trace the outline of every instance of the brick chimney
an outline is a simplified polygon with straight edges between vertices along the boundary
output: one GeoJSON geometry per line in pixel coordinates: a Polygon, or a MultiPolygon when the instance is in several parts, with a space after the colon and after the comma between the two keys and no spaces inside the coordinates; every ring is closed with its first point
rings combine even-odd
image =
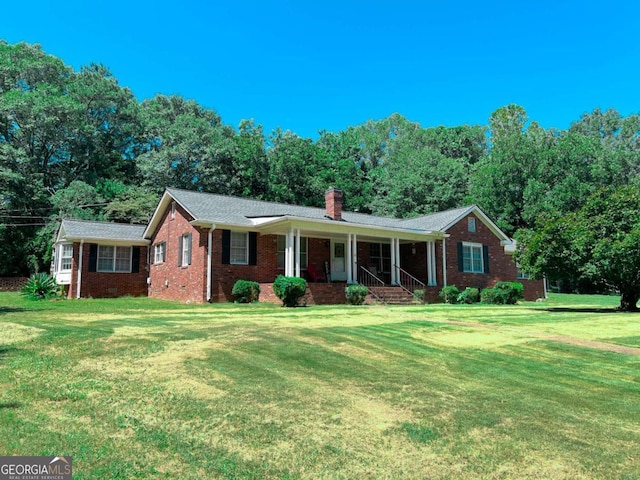
{"type": "Polygon", "coordinates": [[[342,191],[331,186],[325,193],[326,216],[334,220],[338,221],[342,220],[342,191]]]}

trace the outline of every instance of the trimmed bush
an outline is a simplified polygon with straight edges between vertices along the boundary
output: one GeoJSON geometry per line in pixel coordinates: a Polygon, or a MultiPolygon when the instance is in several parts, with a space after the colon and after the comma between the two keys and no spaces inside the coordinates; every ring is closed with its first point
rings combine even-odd
{"type": "Polygon", "coordinates": [[[57,284],[54,278],[47,273],[41,272],[32,275],[21,290],[21,294],[25,296],[26,298],[34,300],[40,300],[52,298],[61,297],[61,289],[57,284]]]}
{"type": "Polygon", "coordinates": [[[494,289],[490,288],[485,288],[481,291],[480,298],[481,303],[486,304],[494,304],[494,289]]]}
{"type": "Polygon", "coordinates": [[[234,295],[236,303],[250,303],[257,302],[259,297],[260,291],[260,286],[258,282],[253,281],[241,280],[237,280],[234,285],[232,290],[232,294],[234,295]]]}
{"type": "Polygon", "coordinates": [[[496,302],[499,298],[501,304],[516,304],[518,300],[524,299],[523,292],[524,287],[522,283],[516,282],[497,282],[494,288],[496,300],[496,302]]]}
{"type": "Polygon", "coordinates": [[[458,288],[454,285],[450,286],[443,287],[439,294],[444,303],[451,304],[456,304],[457,302],[458,296],[460,293],[458,288]]]}
{"type": "Polygon", "coordinates": [[[518,282],[498,282],[493,289],[484,289],[481,294],[481,299],[482,303],[495,304],[516,304],[518,300],[523,299],[523,285],[518,282]]]}
{"type": "Polygon", "coordinates": [[[466,287],[466,289],[459,294],[457,298],[457,302],[463,304],[469,304],[478,303],[480,300],[480,291],[476,288],[470,287],[466,287]]]}
{"type": "Polygon", "coordinates": [[[345,287],[345,295],[348,303],[352,305],[362,305],[364,302],[368,294],[368,290],[366,286],[358,284],[353,284],[345,287]]]}
{"type": "Polygon", "coordinates": [[[278,275],[273,284],[273,289],[276,296],[281,299],[285,307],[293,307],[297,306],[300,299],[306,292],[307,284],[305,278],[293,277],[286,277],[282,275],[278,275]]]}
{"type": "Polygon", "coordinates": [[[414,301],[420,303],[425,303],[425,290],[421,289],[415,289],[413,293],[414,301]]]}

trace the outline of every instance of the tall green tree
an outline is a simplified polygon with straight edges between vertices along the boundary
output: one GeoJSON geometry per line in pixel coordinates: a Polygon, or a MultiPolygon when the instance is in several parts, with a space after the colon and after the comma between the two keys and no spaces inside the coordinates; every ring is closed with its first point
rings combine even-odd
{"type": "Polygon", "coordinates": [[[159,95],[141,104],[141,115],[145,138],[144,147],[146,151],[137,157],[137,164],[142,180],[142,185],[157,193],[161,193],[167,187],[209,191],[219,193],[230,193],[228,172],[234,150],[233,129],[222,124],[220,117],[215,111],[203,107],[192,100],[186,100],[178,96],[159,95]]]}
{"type": "Polygon", "coordinates": [[[602,189],[590,196],[583,207],[577,211],[549,218],[539,230],[523,230],[516,236],[519,248],[517,259],[521,267],[539,279],[544,275],[551,279],[579,279],[603,284],[621,294],[620,309],[626,311],[635,311],[640,297],[640,190],[634,186],[621,186],[602,189]]]}

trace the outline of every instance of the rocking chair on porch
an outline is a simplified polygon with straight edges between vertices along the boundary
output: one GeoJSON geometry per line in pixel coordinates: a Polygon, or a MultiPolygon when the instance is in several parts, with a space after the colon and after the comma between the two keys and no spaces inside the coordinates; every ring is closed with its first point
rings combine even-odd
{"type": "Polygon", "coordinates": [[[326,276],[323,272],[318,270],[316,266],[313,264],[309,264],[307,268],[307,273],[310,281],[313,282],[317,282],[321,281],[324,282],[328,281],[326,276]]]}

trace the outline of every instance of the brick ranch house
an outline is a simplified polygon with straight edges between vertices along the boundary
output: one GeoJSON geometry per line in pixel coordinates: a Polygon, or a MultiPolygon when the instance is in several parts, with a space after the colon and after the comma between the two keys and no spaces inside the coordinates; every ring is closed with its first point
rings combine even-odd
{"type": "Polygon", "coordinates": [[[525,298],[530,301],[545,295],[543,282],[527,279],[520,275],[512,256],[516,245],[475,205],[408,219],[397,219],[343,211],[341,190],[331,188],[326,193],[325,209],[284,204],[167,188],[148,226],[112,224],[101,222],[63,221],[55,245],[54,271],[59,282],[69,284],[68,297],[140,295],[185,302],[230,301],[233,284],[240,278],[261,283],[261,301],[277,301],[271,284],[279,273],[308,279],[307,303],[345,303],[344,284],[360,283],[368,286],[372,293],[390,302],[410,298],[413,290],[423,288],[427,301],[437,301],[439,291],[446,285],[483,288],[492,286],[498,281],[518,281],[523,282],[525,298]]]}

